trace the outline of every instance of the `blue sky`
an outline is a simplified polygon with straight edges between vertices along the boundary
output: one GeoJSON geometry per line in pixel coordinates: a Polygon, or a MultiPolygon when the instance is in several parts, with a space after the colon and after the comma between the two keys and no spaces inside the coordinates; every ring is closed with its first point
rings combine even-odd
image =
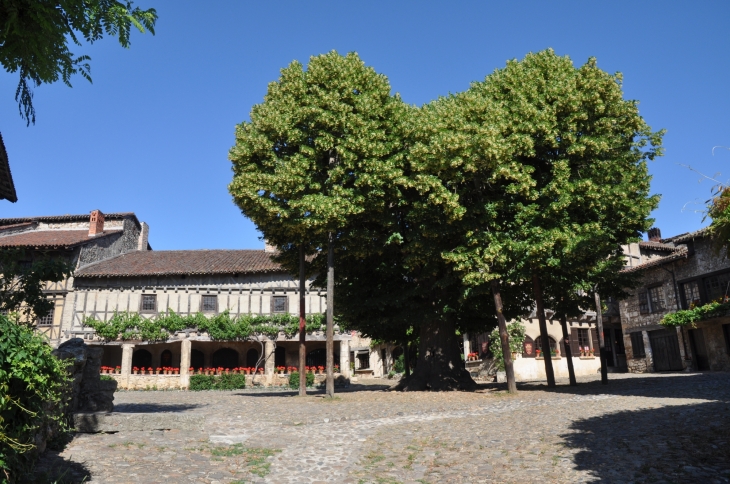
{"type": "Polygon", "coordinates": [[[569,55],[578,66],[594,55],[603,70],[624,73],[625,98],[640,100],[640,112],[654,129],[666,128],[666,155],[650,164],[653,192],[663,194],[659,209],[653,214],[665,237],[703,227],[700,203],[708,198],[711,184],[678,164],[688,164],[709,175],[719,172],[730,179],[730,149],[710,150],[717,145],[730,146],[730,36],[727,25],[730,2],[585,2],[272,2],[137,0],[137,5],[158,10],[157,36],[133,34],[131,50],[122,49],[112,37],[71,51],[91,55],[93,85],[77,76],[71,89],[60,83],[35,89],[36,125],[29,127],[20,119],[14,97],[18,75],[0,72],[0,128],[8,151],[19,200],[16,204],[0,201],[0,217],[85,213],[97,208],[105,212],[132,211],[151,225],[150,242],[155,249],[222,248],[262,248],[254,225],[242,216],[226,190],[232,175],[227,157],[236,124],[247,119],[252,106],[262,101],[268,83],[278,78],[279,70],[295,59],[305,63],[309,57],[335,49],[340,52],[357,51],[367,64],[386,75],[406,102],[419,105],[446,94],[463,90],[509,60],[552,46],[559,55],[569,55]]]}

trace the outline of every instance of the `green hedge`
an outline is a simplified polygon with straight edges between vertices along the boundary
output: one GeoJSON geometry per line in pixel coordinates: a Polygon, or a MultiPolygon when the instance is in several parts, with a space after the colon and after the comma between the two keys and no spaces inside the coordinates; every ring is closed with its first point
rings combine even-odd
{"type": "Polygon", "coordinates": [[[37,335],[29,328],[19,325],[0,314],[0,482],[25,482],[23,475],[29,472],[38,456],[34,438],[39,435],[53,445],[53,439],[62,440],[69,427],[65,417],[70,385],[66,364],[51,354],[52,349],[41,336],[37,335]]]}
{"type": "MultiPolygon", "coordinates": [[[[294,389],[298,389],[300,384],[299,372],[294,371],[290,375],[289,380],[289,384],[290,388],[294,389]]],[[[314,385],[315,377],[313,373],[307,371],[306,376],[306,387],[310,387],[314,385]]]]}
{"type": "Polygon", "coordinates": [[[730,313],[730,302],[723,303],[719,301],[714,301],[704,305],[693,307],[690,309],[679,311],[665,315],[659,323],[668,327],[679,327],[683,326],[694,327],[696,322],[716,317],[724,316],[730,313]]]}
{"type": "Polygon", "coordinates": [[[237,374],[224,374],[219,376],[209,375],[191,375],[190,378],[189,390],[193,391],[210,390],[231,390],[244,389],[246,385],[245,375],[237,374]]]}

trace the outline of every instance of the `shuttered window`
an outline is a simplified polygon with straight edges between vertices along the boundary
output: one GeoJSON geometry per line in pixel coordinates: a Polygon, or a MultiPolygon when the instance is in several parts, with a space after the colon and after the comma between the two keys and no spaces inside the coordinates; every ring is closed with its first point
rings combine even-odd
{"type": "Polygon", "coordinates": [[[644,343],[642,332],[638,331],[636,332],[630,333],[632,347],[633,357],[636,358],[642,358],[646,357],[644,343]]]}

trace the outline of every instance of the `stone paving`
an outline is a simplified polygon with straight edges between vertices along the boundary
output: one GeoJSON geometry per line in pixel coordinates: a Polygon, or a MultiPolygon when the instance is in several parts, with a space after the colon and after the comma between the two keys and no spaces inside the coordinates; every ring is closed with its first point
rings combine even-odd
{"type": "Polygon", "coordinates": [[[262,482],[285,483],[339,482],[343,483],[538,482],[730,482],[730,373],[678,373],[657,375],[611,375],[608,387],[593,379],[584,379],[576,389],[563,382],[553,391],[538,383],[519,384],[520,393],[511,397],[500,384],[483,385],[474,393],[400,393],[383,391],[385,381],[373,380],[367,384],[355,385],[332,400],[317,395],[300,398],[288,393],[266,393],[261,391],[207,392],[156,391],[115,393],[115,413],[128,415],[130,420],[155,414],[164,427],[165,416],[200,415],[204,425],[186,430],[171,428],[164,430],[124,430],[103,434],[78,434],[61,454],[48,452],[39,466],[38,479],[66,471],[61,481],[104,483],[198,483],[262,482]]]}

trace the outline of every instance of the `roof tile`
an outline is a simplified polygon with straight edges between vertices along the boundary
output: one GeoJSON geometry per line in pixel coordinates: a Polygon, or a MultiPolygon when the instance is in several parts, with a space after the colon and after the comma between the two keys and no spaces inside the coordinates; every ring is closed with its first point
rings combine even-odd
{"type": "Polygon", "coordinates": [[[100,237],[117,233],[121,233],[121,230],[115,230],[105,231],[100,235],[89,237],[88,230],[34,230],[32,231],[22,232],[0,237],[0,247],[70,247],[78,245],[100,237]]]}

